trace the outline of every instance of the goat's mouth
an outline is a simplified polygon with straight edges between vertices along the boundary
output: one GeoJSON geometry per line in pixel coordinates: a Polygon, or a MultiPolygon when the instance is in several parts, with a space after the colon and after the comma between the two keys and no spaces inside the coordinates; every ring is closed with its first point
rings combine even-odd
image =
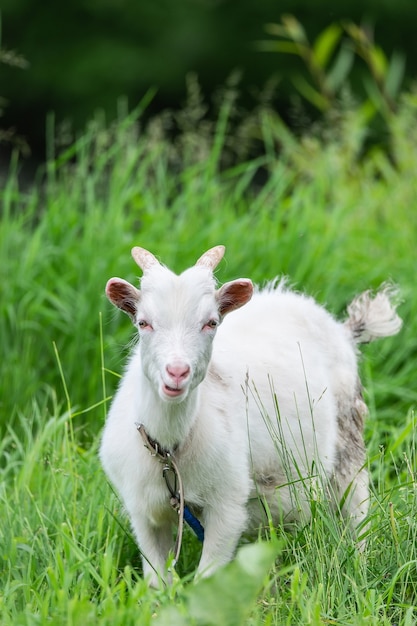
{"type": "Polygon", "coordinates": [[[165,384],[164,383],[162,388],[164,395],[171,398],[175,398],[182,395],[184,393],[185,389],[183,388],[179,388],[171,387],[165,384]]]}

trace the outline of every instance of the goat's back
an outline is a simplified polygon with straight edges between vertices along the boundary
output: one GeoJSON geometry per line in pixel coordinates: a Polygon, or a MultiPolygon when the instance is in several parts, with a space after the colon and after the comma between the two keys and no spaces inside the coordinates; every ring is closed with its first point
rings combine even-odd
{"type": "Polygon", "coordinates": [[[358,380],[356,355],[352,339],[347,329],[312,299],[288,290],[281,284],[256,292],[249,303],[225,319],[219,329],[213,345],[212,369],[216,371],[219,379],[227,382],[227,394],[234,394],[234,404],[240,408],[231,412],[230,419],[239,420],[244,428],[248,428],[254,472],[269,473],[271,467],[277,466],[277,446],[288,455],[291,465],[307,471],[318,458],[325,473],[329,474],[334,466],[337,436],[337,416],[340,405],[354,403],[358,380]]]}
{"type": "Polygon", "coordinates": [[[320,395],[327,389],[336,395],[347,393],[356,388],[357,376],[357,356],[351,334],[347,328],[311,298],[286,289],[281,283],[277,287],[256,291],[251,301],[239,310],[225,318],[214,341],[213,352],[213,361],[229,368],[232,375],[260,381],[266,378],[273,378],[276,389],[282,386],[295,392],[309,385],[312,396],[320,395]]]}

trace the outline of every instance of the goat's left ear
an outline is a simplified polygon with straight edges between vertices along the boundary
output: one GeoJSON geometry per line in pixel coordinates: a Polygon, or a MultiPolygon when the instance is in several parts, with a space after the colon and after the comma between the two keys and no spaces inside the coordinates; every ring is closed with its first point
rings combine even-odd
{"type": "Polygon", "coordinates": [[[140,291],[128,282],[120,278],[112,278],[107,282],[106,289],[106,295],[111,302],[117,307],[124,311],[132,320],[134,323],[138,304],[140,297],[140,291]]]}
{"type": "Polygon", "coordinates": [[[226,283],[216,291],[216,298],[218,302],[220,316],[224,316],[228,313],[239,308],[248,302],[251,298],[253,294],[253,285],[250,279],[237,279],[237,280],[226,283]]]}

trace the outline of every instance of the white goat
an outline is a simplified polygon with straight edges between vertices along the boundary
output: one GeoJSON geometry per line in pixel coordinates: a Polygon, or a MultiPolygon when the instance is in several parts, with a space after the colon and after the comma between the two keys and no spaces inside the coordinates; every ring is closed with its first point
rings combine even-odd
{"type": "Polygon", "coordinates": [[[143,558],[143,571],[152,586],[171,578],[166,566],[173,541],[172,528],[179,515],[170,505],[170,496],[156,451],[175,461],[188,506],[205,526],[205,538],[197,574],[205,576],[232,558],[241,534],[266,522],[265,509],[277,524],[308,518],[311,494],[318,480],[324,480],[327,495],[357,524],[367,515],[368,485],[362,430],[366,407],[362,399],[355,344],[396,333],[402,324],[391,303],[389,289],[383,289],[373,299],[367,291],[350,304],[348,321],[340,323],[310,298],[287,289],[282,282],[254,292],[249,279],[232,280],[217,289],[213,271],[224,255],[224,246],[218,246],[205,253],[194,266],[178,276],[160,264],[150,252],[135,246],[132,255],[144,272],[140,290],[118,277],[107,282],[106,293],[110,301],[129,315],[141,336],[110,408],[99,453],[105,472],[120,494],[129,515],[143,558]],[[136,424],[142,424],[142,435],[153,443],[146,446],[136,424]]]}

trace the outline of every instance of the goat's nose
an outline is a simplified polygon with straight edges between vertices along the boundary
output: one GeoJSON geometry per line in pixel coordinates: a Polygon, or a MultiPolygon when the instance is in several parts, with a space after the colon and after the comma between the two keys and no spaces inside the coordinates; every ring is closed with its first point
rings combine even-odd
{"type": "Polygon", "coordinates": [[[175,380],[177,384],[187,378],[190,372],[190,366],[184,363],[174,363],[166,365],[166,370],[170,377],[175,380]]]}

